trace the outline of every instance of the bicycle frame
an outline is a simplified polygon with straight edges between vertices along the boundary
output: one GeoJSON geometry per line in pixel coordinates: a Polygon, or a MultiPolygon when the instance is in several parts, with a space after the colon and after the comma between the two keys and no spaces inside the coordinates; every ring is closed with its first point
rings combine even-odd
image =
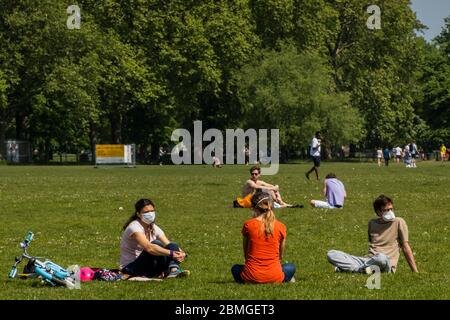
{"type": "Polygon", "coordinates": [[[22,254],[18,257],[15,258],[15,262],[10,271],[8,275],[9,278],[15,278],[17,273],[17,267],[21,262],[24,258],[28,260],[33,264],[35,269],[35,273],[39,276],[46,282],[54,286],[58,284],[71,288],[75,288],[75,279],[76,275],[72,272],[69,272],[60,266],[56,264],[50,260],[46,259],[43,261],[39,260],[39,258],[28,254],[27,249],[34,236],[34,235],[30,230],[22,243],[21,241],[20,246],[23,250],[22,254]]]}

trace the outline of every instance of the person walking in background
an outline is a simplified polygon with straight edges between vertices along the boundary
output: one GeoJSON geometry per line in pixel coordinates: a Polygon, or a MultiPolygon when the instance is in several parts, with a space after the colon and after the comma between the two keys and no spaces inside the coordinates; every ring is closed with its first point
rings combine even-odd
{"type": "Polygon", "coordinates": [[[445,145],[443,143],[440,148],[441,160],[442,162],[446,160],[447,153],[447,149],[445,145]]]}
{"type": "Polygon", "coordinates": [[[385,166],[388,166],[389,165],[390,155],[390,151],[388,147],[386,147],[383,151],[383,155],[385,163],[385,166]]]}
{"type": "Polygon", "coordinates": [[[249,161],[250,157],[250,151],[248,145],[246,145],[244,149],[245,160],[245,164],[248,165],[250,160],[249,161]]]}
{"type": "Polygon", "coordinates": [[[231,272],[235,281],[239,283],[271,283],[294,282],[294,276],[296,269],[295,265],[291,263],[282,264],[283,255],[285,251],[286,237],[286,229],[285,225],[277,220],[272,209],[272,199],[267,193],[261,192],[256,192],[253,196],[251,200],[253,211],[253,217],[245,222],[242,229],[243,243],[243,250],[245,261],[244,265],[237,264],[232,267],[231,272]]]}
{"type": "Polygon", "coordinates": [[[402,157],[402,150],[398,145],[395,149],[394,147],[395,153],[394,151],[395,159],[395,160],[397,164],[401,162],[400,161],[402,157]]]}
{"type": "Polygon", "coordinates": [[[416,143],[413,141],[414,142],[410,143],[409,147],[411,155],[411,166],[412,168],[416,168],[416,159],[418,155],[418,151],[416,143]]]}
{"type": "Polygon", "coordinates": [[[319,180],[319,170],[321,159],[321,141],[322,137],[320,131],[317,131],[314,136],[311,143],[310,150],[310,156],[312,157],[314,165],[313,166],[309,171],[305,173],[306,178],[309,180],[309,174],[313,172],[314,171],[316,175],[317,180],[319,180]]]}
{"type": "Polygon", "coordinates": [[[407,145],[404,150],[404,163],[405,163],[407,168],[412,168],[412,157],[409,146],[407,145]]]}
{"type": "Polygon", "coordinates": [[[381,160],[383,157],[383,152],[381,148],[380,148],[376,151],[377,161],[378,167],[381,167],[381,160]]]}

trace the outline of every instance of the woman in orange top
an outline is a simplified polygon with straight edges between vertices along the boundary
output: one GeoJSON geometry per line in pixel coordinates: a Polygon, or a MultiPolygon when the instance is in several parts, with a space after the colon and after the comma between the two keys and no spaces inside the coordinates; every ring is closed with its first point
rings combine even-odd
{"type": "Polygon", "coordinates": [[[236,282],[241,283],[277,283],[295,281],[293,277],[296,270],[295,264],[282,264],[281,262],[284,251],[286,238],[286,226],[277,220],[272,210],[272,200],[269,194],[262,192],[257,192],[252,196],[253,218],[245,222],[242,230],[243,238],[243,245],[245,260],[245,265],[234,265],[231,270],[233,276],[236,282]]]}

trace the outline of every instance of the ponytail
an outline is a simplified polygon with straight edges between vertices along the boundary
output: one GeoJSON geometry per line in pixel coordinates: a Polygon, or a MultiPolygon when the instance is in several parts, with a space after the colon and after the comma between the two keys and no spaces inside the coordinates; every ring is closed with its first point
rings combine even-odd
{"type": "Polygon", "coordinates": [[[138,219],[138,215],[137,215],[138,213],[136,212],[132,214],[128,219],[124,225],[122,230],[125,230],[132,221],[133,223],[133,221],[138,219]]]}
{"type": "Polygon", "coordinates": [[[270,209],[263,215],[262,219],[264,227],[264,232],[267,239],[270,235],[273,235],[274,228],[275,216],[272,210],[270,209]]]}
{"type": "Polygon", "coordinates": [[[263,225],[262,226],[263,231],[267,239],[271,235],[273,235],[274,228],[275,216],[272,210],[272,204],[273,202],[270,195],[259,190],[252,196],[251,202],[257,216],[263,215],[262,218],[263,225]]]}

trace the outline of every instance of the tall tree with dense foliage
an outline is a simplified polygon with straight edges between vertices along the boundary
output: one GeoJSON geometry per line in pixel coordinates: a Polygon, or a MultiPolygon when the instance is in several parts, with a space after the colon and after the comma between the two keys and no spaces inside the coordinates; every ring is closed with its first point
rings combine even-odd
{"type": "Polygon", "coordinates": [[[357,109],[350,105],[348,94],[337,92],[332,77],[331,68],[327,65],[326,60],[314,52],[300,53],[291,45],[284,45],[280,51],[273,50],[264,52],[261,60],[250,64],[243,68],[242,73],[235,79],[240,89],[240,94],[243,111],[243,125],[247,128],[257,128],[280,129],[280,147],[287,153],[302,149],[307,147],[314,132],[320,129],[326,138],[323,145],[330,147],[340,146],[344,144],[357,142],[363,134],[363,125],[362,118],[357,109]]]}
{"type": "Polygon", "coordinates": [[[422,97],[415,102],[416,113],[424,120],[419,140],[424,147],[429,151],[437,150],[438,146],[442,143],[447,143],[450,139],[450,131],[449,127],[450,123],[450,17],[445,19],[446,24],[440,35],[436,37],[432,43],[423,43],[425,55],[422,71],[421,83],[422,85],[422,97]]]}

